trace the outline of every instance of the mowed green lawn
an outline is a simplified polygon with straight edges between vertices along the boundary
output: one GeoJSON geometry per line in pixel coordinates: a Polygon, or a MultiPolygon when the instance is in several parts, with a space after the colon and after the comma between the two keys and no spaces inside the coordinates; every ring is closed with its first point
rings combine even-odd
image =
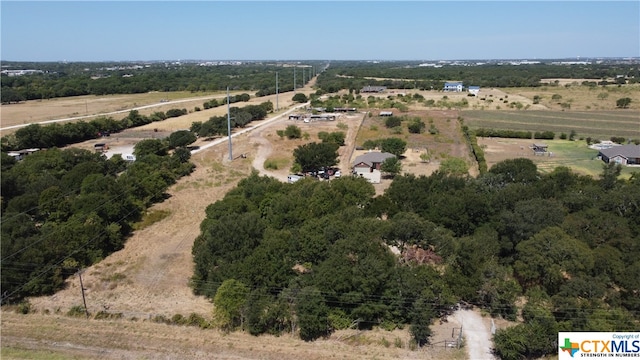
{"type": "MultiPolygon", "coordinates": [[[[544,162],[538,162],[537,166],[540,171],[546,173],[553,171],[556,167],[565,166],[570,168],[577,172],[597,178],[602,173],[605,163],[601,160],[597,158],[598,154],[598,150],[591,149],[587,146],[585,141],[553,140],[551,141],[547,140],[543,142],[548,145],[548,150],[552,155],[544,162]]],[[[629,167],[623,166],[621,176],[623,178],[628,179],[634,172],[640,174],[640,167],[629,167]]]]}
{"type": "Polygon", "coordinates": [[[640,113],[636,110],[619,110],[610,111],[564,111],[530,110],[512,111],[502,110],[498,111],[482,110],[474,110],[462,111],[461,115],[464,119],[464,123],[473,129],[481,128],[505,130],[518,130],[535,132],[553,131],[558,139],[562,132],[568,135],[573,129],[579,138],[593,137],[593,139],[608,140],[613,136],[629,139],[640,139],[640,113]]]}

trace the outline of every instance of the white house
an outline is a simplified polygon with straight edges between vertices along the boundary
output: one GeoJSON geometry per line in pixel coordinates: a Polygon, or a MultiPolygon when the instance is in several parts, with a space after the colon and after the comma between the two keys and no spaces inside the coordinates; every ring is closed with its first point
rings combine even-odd
{"type": "Polygon", "coordinates": [[[387,159],[396,156],[392,154],[384,152],[369,152],[367,153],[356,157],[353,167],[353,173],[366,179],[371,183],[380,183],[381,179],[381,172],[380,168],[382,163],[387,159]]]}
{"type": "Polygon", "coordinates": [[[480,90],[480,87],[478,86],[469,86],[467,90],[468,90],[468,92],[472,94],[477,96],[480,90]]]}
{"type": "Polygon", "coordinates": [[[462,92],[463,90],[463,83],[461,82],[445,82],[444,86],[443,91],[448,92],[462,92]]]}

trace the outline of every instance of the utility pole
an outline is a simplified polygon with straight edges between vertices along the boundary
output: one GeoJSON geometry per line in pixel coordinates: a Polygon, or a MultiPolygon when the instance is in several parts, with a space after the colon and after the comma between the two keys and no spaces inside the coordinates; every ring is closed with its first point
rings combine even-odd
{"type": "Polygon", "coordinates": [[[294,77],[293,86],[294,96],[296,92],[296,68],[294,65],[294,77]]]}
{"type": "Polygon", "coordinates": [[[232,153],[232,144],[231,127],[230,106],[229,92],[229,88],[227,85],[227,108],[228,112],[227,117],[228,122],[227,126],[228,130],[228,139],[229,157],[229,161],[233,160],[232,153]]]}
{"type": "Polygon", "coordinates": [[[85,295],[85,290],[86,290],[83,285],[82,277],[81,274],[82,272],[79,268],[78,273],[79,279],[83,302],[84,307],[87,320],[89,317],[89,313],[87,307],[85,295]]]}
{"type": "Polygon", "coordinates": [[[278,93],[279,89],[278,88],[278,72],[276,72],[276,111],[279,111],[278,98],[278,93]]]}

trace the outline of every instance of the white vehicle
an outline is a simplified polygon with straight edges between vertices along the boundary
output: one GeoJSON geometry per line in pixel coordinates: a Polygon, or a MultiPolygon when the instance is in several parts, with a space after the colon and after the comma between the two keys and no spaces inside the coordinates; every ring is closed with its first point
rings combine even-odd
{"type": "Polygon", "coordinates": [[[341,172],[342,171],[339,170],[335,171],[334,176],[334,177],[338,178],[341,177],[341,172]]]}
{"type": "Polygon", "coordinates": [[[288,175],[287,179],[288,183],[294,183],[299,180],[303,178],[303,176],[295,174],[290,174],[292,175],[288,175]]]}

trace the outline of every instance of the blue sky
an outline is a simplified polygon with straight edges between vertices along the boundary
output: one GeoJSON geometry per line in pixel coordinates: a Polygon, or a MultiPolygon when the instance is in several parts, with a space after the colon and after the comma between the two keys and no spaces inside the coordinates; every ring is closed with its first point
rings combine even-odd
{"type": "Polygon", "coordinates": [[[413,60],[524,59],[592,57],[640,57],[640,1],[391,1],[136,1],[1,1],[0,5],[0,59],[20,61],[116,61],[197,59],[202,60],[413,60]]]}

